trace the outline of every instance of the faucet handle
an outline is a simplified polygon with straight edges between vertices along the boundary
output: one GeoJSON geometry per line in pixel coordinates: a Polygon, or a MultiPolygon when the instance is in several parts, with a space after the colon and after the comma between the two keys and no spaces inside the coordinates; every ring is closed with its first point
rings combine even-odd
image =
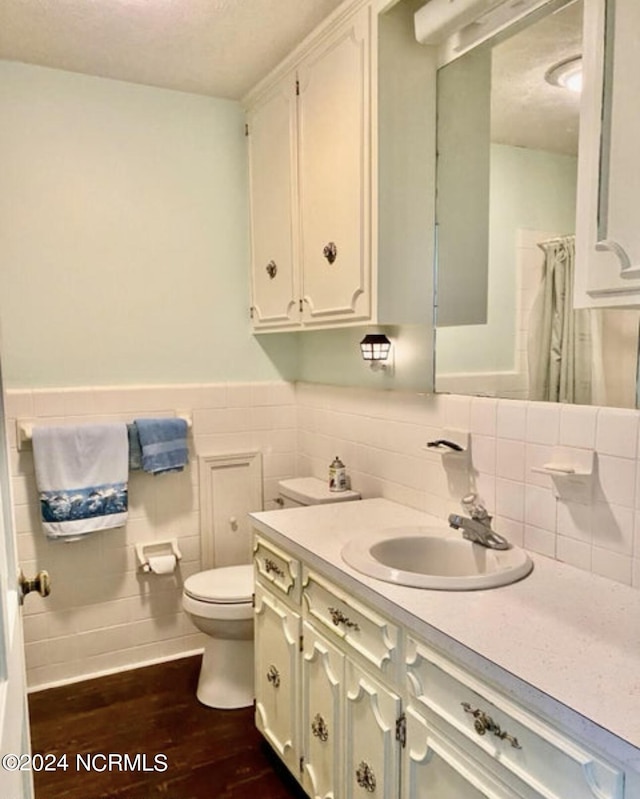
{"type": "Polygon", "coordinates": [[[471,493],[462,497],[461,502],[462,506],[472,519],[479,521],[490,521],[492,517],[491,517],[477,494],[471,493]]]}

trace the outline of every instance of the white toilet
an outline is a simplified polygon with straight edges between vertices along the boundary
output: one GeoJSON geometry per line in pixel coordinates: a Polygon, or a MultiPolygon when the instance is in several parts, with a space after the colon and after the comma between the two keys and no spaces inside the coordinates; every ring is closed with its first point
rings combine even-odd
{"type": "MultiPolygon", "coordinates": [[[[194,626],[207,635],[196,695],[200,703],[215,708],[228,709],[252,706],[254,697],[253,650],[253,613],[252,600],[254,575],[252,563],[210,569],[192,575],[185,580],[183,591],[183,608],[189,614],[194,626]]],[[[289,507],[359,499],[360,495],[355,491],[331,492],[323,481],[316,478],[295,478],[279,483],[280,496],[277,501],[281,507],[289,507]]]]}

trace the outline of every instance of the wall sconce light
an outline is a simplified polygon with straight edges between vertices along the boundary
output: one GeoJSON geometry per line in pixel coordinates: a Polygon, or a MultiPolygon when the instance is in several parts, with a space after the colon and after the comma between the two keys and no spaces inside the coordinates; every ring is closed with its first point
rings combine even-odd
{"type": "Polygon", "coordinates": [[[360,343],[362,358],[369,362],[371,369],[385,369],[391,346],[391,342],[386,335],[374,333],[372,334],[366,334],[360,343]]]}

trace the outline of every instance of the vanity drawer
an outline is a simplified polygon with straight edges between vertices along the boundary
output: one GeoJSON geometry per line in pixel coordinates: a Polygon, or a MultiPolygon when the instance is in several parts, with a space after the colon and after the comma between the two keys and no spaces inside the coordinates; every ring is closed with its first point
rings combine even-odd
{"type": "Polygon", "coordinates": [[[361,604],[351,596],[315,573],[305,568],[303,572],[303,607],[306,617],[324,629],[331,640],[340,639],[347,648],[361,656],[366,661],[376,667],[383,674],[393,679],[397,678],[401,660],[399,627],[367,607],[361,604]]]}
{"type": "Polygon", "coordinates": [[[253,552],[255,573],[257,577],[281,594],[298,605],[300,601],[301,584],[300,575],[300,562],[268,541],[257,535],[254,540],[253,552]]]}
{"type": "Polygon", "coordinates": [[[500,763],[504,770],[530,789],[533,796],[549,799],[623,799],[624,775],[620,769],[595,756],[578,743],[496,691],[413,637],[407,636],[406,661],[408,686],[415,705],[420,708],[426,720],[451,735],[464,748],[483,763],[500,763]]]}

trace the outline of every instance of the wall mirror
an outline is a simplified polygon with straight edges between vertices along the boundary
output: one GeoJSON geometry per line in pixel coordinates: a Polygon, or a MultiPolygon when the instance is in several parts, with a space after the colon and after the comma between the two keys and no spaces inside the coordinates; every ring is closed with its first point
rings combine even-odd
{"type": "Polygon", "coordinates": [[[450,43],[440,46],[437,93],[438,112],[436,316],[435,388],[444,392],[636,408],[640,311],[616,309],[580,310],[550,306],[550,295],[570,292],[574,244],[581,94],[564,87],[553,70],[575,66],[587,43],[583,41],[583,0],[554,0],[535,4],[537,8],[491,38],[457,53],[450,43]],[[561,357],[557,351],[555,326],[570,325],[573,346],[561,357]]]}

